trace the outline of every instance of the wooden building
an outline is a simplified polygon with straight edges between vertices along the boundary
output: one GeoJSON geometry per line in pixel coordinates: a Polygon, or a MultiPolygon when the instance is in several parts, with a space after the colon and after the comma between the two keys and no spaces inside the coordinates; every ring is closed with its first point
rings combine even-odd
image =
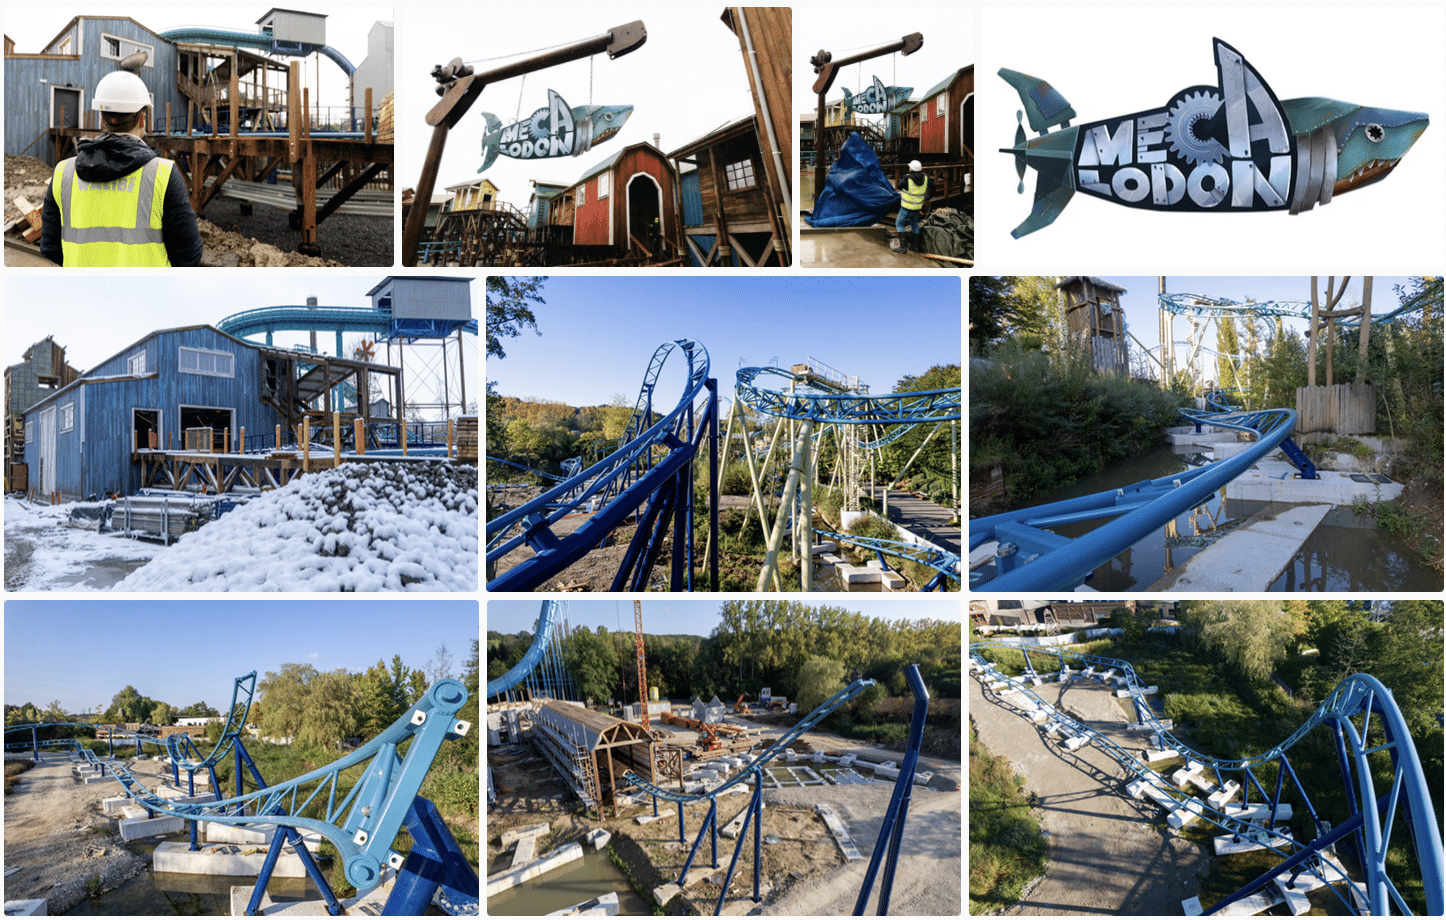
{"type": "Polygon", "coordinates": [[[664,153],[649,143],[642,142],[633,144],[614,154],[585,173],[580,180],[561,194],[564,201],[570,196],[573,206],[573,246],[607,246],[616,250],[638,252],[649,261],[657,261],[668,253],[681,255],[681,248],[677,239],[679,223],[677,208],[676,176],[664,153]]]}
{"type": "Polygon", "coordinates": [[[147,51],[147,60],[138,73],[153,97],[157,121],[163,120],[168,109],[175,115],[186,113],[186,99],[178,87],[179,56],[175,45],[130,17],[76,16],[38,53],[17,53],[7,48],[5,55],[4,124],[5,154],[26,154],[55,165],[54,150],[45,138],[50,128],[98,128],[98,113],[91,111],[93,89],[103,77],[118,70],[120,60],[138,51],[147,51]]]}
{"type": "Polygon", "coordinates": [[[588,807],[618,815],[617,793],[629,784],[622,778],[630,770],[654,782],[654,744],[648,732],[640,725],[587,709],[580,705],[542,699],[533,713],[533,737],[539,748],[588,807]]]}
{"type": "Polygon", "coordinates": [[[5,453],[5,490],[26,488],[24,458],[24,413],[31,407],[50,394],[74,381],[80,374],[79,370],[70,366],[65,359],[65,348],[48,337],[25,350],[21,363],[6,368],[4,372],[4,389],[6,408],[5,453]]]}
{"type": "Polygon", "coordinates": [[[1056,284],[1067,334],[1071,340],[1085,341],[1093,356],[1093,366],[1097,372],[1121,375],[1128,374],[1129,360],[1125,321],[1119,295],[1128,292],[1124,288],[1091,276],[1068,276],[1056,284]]]}
{"type": "Polygon", "coordinates": [[[755,116],[749,116],[722,127],[668,154],[678,170],[683,216],[682,236],[688,250],[688,266],[785,266],[789,264],[789,224],[785,218],[786,204],[769,182],[755,116]]]}
{"type": "Polygon", "coordinates": [[[498,201],[499,190],[488,178],[480,178],[445,187],[449,198],[444,210],[455,211],[476,209],[491,210],[495,208],[498,201]]]}
{"type": "Polygon", "coordinates": [[[974,162],[973,126],[974,122],[974,66],[969,65],[956,71],[947,78],[924,93],[915,108],[918,114],[919,152],[924,155],[935,155],[931,158],[974,162]]]}

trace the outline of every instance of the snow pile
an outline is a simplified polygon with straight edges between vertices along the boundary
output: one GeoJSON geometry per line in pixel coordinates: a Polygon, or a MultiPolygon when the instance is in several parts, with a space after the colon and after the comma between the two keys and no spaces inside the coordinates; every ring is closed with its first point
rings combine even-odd
{"type": "Polygon", "coordinates": [[[343,464],[336,469],[305,474],[284,488],[256,498],[195,533],[185,535],[169,550],[116,586],[121,591],[183,590],[198,591],[476,591],[478,578],[477,467],[438,462],[343,464]]]}
{"type": "Polygon", "coordinates": [[[95,530],[96,521],[72,522],[73,513],[81,508],[99,515],[105,503],[72,503],[55,506],[39,505],[14,496],[5,496],[4,508],[5,546],[5,588],[9,591],[70,590],[105,590],[165,549],[158,543],[146,543],[99,533],[95,530]]]}

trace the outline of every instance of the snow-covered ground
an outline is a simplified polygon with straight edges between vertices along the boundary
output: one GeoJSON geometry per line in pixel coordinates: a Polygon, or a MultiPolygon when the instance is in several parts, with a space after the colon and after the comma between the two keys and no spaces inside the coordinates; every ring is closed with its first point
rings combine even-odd
{"type": "Polygon", "coordinates": [[[410,462],[354,464],[301,476],[286,487],[261,496],[183,538],[115,587],[120,591],[476,591],[478,586],[478,503],[476,466],[410,462]]]}
{"type": "Polygon", "coordinates": [[[55,506],[39,505],[8,495],[5,499],[5,586],[8,591],[76,590],[107,590],[136,568],[166,550],[161,544],[135,540],[120,536],[97,533],[94,522],[88,527],[69,522],[74,504],[55,506]]]}

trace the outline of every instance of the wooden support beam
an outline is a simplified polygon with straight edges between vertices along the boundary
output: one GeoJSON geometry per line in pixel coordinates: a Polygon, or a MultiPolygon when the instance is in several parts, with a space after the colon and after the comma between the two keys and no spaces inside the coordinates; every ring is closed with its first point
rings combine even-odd
{"type": "Polygon", "coordinates": [[[230,179],[237,169],[246,159],[241,156],[233,156],[210,185],[205,186],[197,213],[218,196],[225,182],[230,179]]]}
{"type": "Polygon", "coordinates": [[[386,168],[384,164],[373,163],[347,185],[330,198],[325,205],[317,209],[315,220],[318,225],[349,200],[378,174],[386,168]]]}

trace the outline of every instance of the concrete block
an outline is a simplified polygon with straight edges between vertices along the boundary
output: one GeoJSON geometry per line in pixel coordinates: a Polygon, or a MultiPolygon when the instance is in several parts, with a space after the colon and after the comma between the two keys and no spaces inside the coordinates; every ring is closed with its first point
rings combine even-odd
{"type": "Polygon", "coordinates": [[[650,814],[637,817],[635,820],[637,824],[642,825],[649,824],[662,818],[671,816],[676,814],[675,809],[663,809],[655,816],[650,814]]]}
{"type": "MultiPolygon", "coordinates": [[[[1228,816],[1252,822],[1268,820],[1270,816],[1270,806],[1266,804],[1254,804],[1247,806],[1232,804],[1226,804],[1222,811],[1228,816]]],[[[1289,822],[1293,816],[1293,807],[1288,803],[1281,803],[1276,811],[1276,822],[1289,822]]]]}
{"type": "Polygon", "coordinates": [[[508,848],[522,838],[530,836],[539,836],[550,832],[550,824],[545,823],[515,829],[505,832],[501,836],[501,844],[504,849],[508,848]]]}
{"type": "MultiPolygon", "coordinates": [[[[206,844],[196,851],[190,851],[188,842],[162,842],[153,852],[152,865],[153,871],[197,875],[254,876],[259,874],[266,856],[266,847],[225,844],[206,844]]],[[[306,875],[301,858],[289,847],[284,847],[278,859],[274,872],[277,877],[302,878],[306,875]]]]}
{"type": "MultiPolygon", "coordinates": [[[[348,916],[379,916],[392,890],[395,877],[395,871],[384,866],[382,872],[382,882],[354,897],[340,900],[348,916]]],[[[318,897],[294,902],[275,902],[264,892],[258,910],[258,915],[273,916],[328,916],[325,902],[318,897]]],[[[230,892],[231,916],[244,916],[254,890],[253,885],[234,885],[230,892]]],[[[472,913],[477,913],[475,901],[472,907],[472,913]]]]}
{"type": "Polygon", "coordinates": [[[611,838],[611,833],[601,828],[592,830],[586,837],[585,840],[593,845],[595,850],[599,851],[608,844],[611,838]]]}
{"type": "Polygon", "coordinates": [[[1290,562],[1333,506],[1327,504],[1295,505],[1276,504],[1264,509],[1160,579],[1152,586],[1152,590],[1228,591],[1262,591],[1267,589],[1290,562]]]}
{"type": "Polygon", "coordinates": [[[519,868],[511,869],[487,878],[486,896],[490,896],[513,887],[558,867],[583,858],[583,847],[577,843],[570,843],[555,850],[529,865],[519,868]]]}
{"type": "Polygon", "coordinates": [[[104,776],[97,774],[86,776],[81,779],[84,784],[90,784],[108,782],[119,782],[115,778],[113,774],[108,773],[104,776]]]}
{"type": "Polygon", "coordinates": [[[537,843],[540,837],[536,836],[527,836],[518,839],[515,846],[514,855],[510,865],[514,869],[523,867],[535,861],[536,855],[537,843]]]}
{"type": "Polygon", "coordinates": [[[1172,749],[1167,750],[1145,750],[1144,757],[1147,763],[1153,763],[1182,756],[1179,752],[1172,749]]]}
{"type": "Polygon", "coordinates": [[[1276,888],[1280,892],[1293,916],[1299,916],[1310,911],[1311,907],[1310,899],[1305,891],[1292,886],[1284,879],[1277,877],[1274,881],[1276,888]]]}
{"type": "Polygon", "coordinates": [[[812,549],[813,555],[835,554],[838,550],[837,544],[832,541],[821,541],[813,544],[812,549]]]}
{"type": "Polygon", "coordinates": [[[1064,746],[1071,751],[1075,751],[1087,744],[1092,740],[1092,736],[1085,734],[1080,734],[1064,740],[1064,746]]]}
{"type": "Polygon", "coordinates": [[[880,582],[880,570],[873,568],[847,564],[840,564],[835,567],[838,578],[846,584],[867,584],[880,582]]]}
{"type": "Polygon", "coordinates": [[[1207,803],[1212,807],[1223,810],[1223,806],[1236,794],[1240,791],[1240,784],[1233,780],[1226,782],[1224,787],[1210,794],[1207,798],[1207,803]]]}
{"type": "Polygon", "coordinates": [[[620,908],[617,892],[609,892],[601,896],[548,914],[548,916],[617,916],[620,908]]]}
{"type": "Polygon", "coordinates": [[[127,819],[131,819],[146,818],[150,816],[146,808],[139,805],[130,804],[120,806],[120,814],[127,819]]]}
{"type": "Polygon", "coordinates": [[[103,797],[102,804],[104,813],[112,815],[120,813],[122,806],[133,800],[128,796],[103,797]]]}
{"type": "Polygon", "coordinates": [[[1203,763],[1188,761],[1184,766],[1178,769],[1171,775],[1171,781],[1177,786],[1183,787],[1188,780],[1203,770],[1203,763]]]}
{"type": "Polygon", "coordinates": [[[8,900],[4,902],[4,916],[48,916],[48,899],[28,899],[26,900],[8,900]]]}
{"type": "Polygon", "coordinates": [[[147,837],[181,832],[185,827],[185,822],[182,818],[171,816],[159,816],[151,819],[142,818],[124,819],[119,822],[120,835],[125,842],[147,837]]]}
{"type": "Polygon", "coordinates": [[[888,591],[901,590],[906,587],[907,581],[903,576],[891,571],[884,571],[880,576],[884,589],[888,591]]]}

